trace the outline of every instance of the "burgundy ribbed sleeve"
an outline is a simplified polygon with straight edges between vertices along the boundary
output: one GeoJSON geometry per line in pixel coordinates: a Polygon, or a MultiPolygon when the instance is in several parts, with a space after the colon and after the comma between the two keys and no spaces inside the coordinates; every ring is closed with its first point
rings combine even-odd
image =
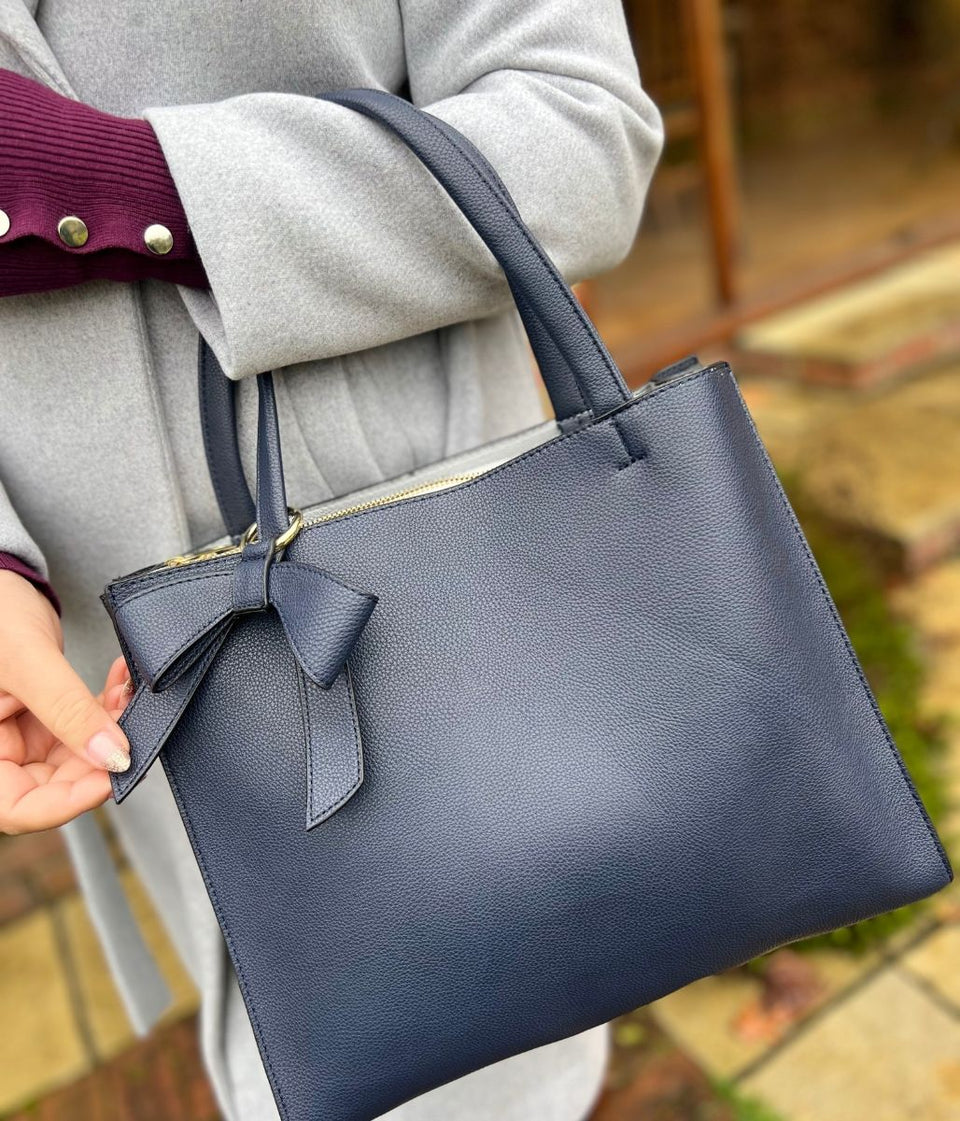
{"type": "Polygon", "coordinates": [[[0,297],[60,288],[92,279],[134,280],[153,277],[195,287],[209,286],[173,180],[154,132],[145,120],[116,117],[60,95],[37,82],[0,69],[0,209],[9,221],[9,229],[0,239],[0,297]],[[88,239],[82,247],[67,247],[58,235],[58,223],[66,216],[77,216],[87,225],[88,239]],[[144,230],[159,223],[173,234],[173,248],[163,256],[152,252],[144,240],[144,230]]]}
{"type": "Polygon", "coordinates": [[[17,557],[11,554],[0,552],[0,570],[12,571],[28,580],[47,596],[56,610],[60,615],[61,607],[58,597],[49,582],[41,575],[17,557]]]}

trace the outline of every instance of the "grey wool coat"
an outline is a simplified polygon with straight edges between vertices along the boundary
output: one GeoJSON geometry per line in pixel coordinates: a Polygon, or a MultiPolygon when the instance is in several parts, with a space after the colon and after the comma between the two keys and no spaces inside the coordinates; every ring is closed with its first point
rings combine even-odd
{"type": "MultiPolygon", "coordinates": [[[[401,91],[466,134],[498,169],[526,219],[568,278],[582,278],[618,262],[631,244],[662,138],[659,116],[641,88],[618,0],[179,0],[0,0],[0,64],[111,113],[146,117],[160,138],[211,283],[208,293],[151,281],[134,284],[102,282],[0,301],[0,546],[49,573],[63,600],[67,654],[96,688],[117,648],[98,596],[107,580],[220,536],[222,529],[203,459],[195,387],[198,328],[241,388],[241,437],[249,466],[253,431],[252,374],[282,367],[278,388],[291,502],[303,506],[398,475],[541,419],[539,400],[507,289],[490,254],[419,162],[379,126],[312,94],[355,85],[401,91]]],[[[122,808],[111,807],[117,831],[202,992],[202,1051],[227,1121],[269,1121],[276,1112],[219,930],[162,773],[158,767],[122,808]]],[[[602,1029],[518,1057],[408,1103],[389,1115],[397,1121],[577,1121],[589,1108],[602,1076],[606,1042],[602,1029]]],[[[67,828],[91,910],[134,1019],[144,1030],[162,1005],[163,987],[140,947],[91,818],[67,828]]]]}

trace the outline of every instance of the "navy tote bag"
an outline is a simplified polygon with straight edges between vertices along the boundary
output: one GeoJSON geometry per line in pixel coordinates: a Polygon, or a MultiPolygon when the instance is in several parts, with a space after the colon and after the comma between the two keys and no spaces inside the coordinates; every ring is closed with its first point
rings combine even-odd
{"type": "Polygon", "coordinates": [[[697,979],[799,938],[855,922],[932,894],[952,879],[947,858],[878,711],[822,579],[726,365],[674,367],[632,395],[568,287],[520,219],[503,185],[479,153],[450,127],[389,94],[351,90],[331,97],[392,129],[438,178],[505,269],[557,414],[551,425],[390,487],[302,512],[287,509],[271,374],[259,376],[260,423],[255,501],[241,478],[229,388],[208,348],[201,348],[205,438],[225,519],[236,538],[112,582],[103,594],[137,689],[122,720],[134,753],[130,772],[112,777],[121,801],[160,754],[223,931],[283,1121],[369,1121],[405,1100],[497,1060],[587,1029],[697,979]]]}

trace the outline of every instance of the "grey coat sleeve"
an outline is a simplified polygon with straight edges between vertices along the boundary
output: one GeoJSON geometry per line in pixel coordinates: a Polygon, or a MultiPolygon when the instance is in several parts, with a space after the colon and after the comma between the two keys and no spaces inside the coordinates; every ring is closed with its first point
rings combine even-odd
{"type": "Polygon", "coordinates": [[[47,564],[42,551],[24,527],[12,504],[4,487],[0,483],[0,551],[17,557],[46,580],[48,575],[47,564]]]}
{"type": "MultiPolygon", "coordinates": [[[[504,309],[510,296],[492,257],[426,170],[384,128],[342,107],[299,94],[261,92],[213,103],[144,109],[167,157],[210,281],[211,292],[180,289],[190,313],[234,379],[293,363],[357,351],[504,309]]],[[[567,277],[575,281],[611,266],[624,257],[635,235],[646,190],[662,145],[661,117],[641,87],[620,0],[470,0],[400,0],[412,101],[457,127],[488,157],[511,191],[522,215],[567,277]]]]}

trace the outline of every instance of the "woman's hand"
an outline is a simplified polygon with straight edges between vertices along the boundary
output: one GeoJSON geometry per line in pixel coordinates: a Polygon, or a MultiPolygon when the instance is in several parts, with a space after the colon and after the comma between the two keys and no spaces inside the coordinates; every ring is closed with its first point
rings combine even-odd
{"type": "Polygon", "coordinates": [[[50,601],[24,578],[12,572],[0,571],[0,831],[8,833],[32,832],[59,826],[108,800],[111,790],[108,771],[123,772],[130,766],[129,745],[116,720],[127,701],[127,673],[122,657],[112,665],[103,693],[95,698],[63,655],[60,621],[50,601]]]}

